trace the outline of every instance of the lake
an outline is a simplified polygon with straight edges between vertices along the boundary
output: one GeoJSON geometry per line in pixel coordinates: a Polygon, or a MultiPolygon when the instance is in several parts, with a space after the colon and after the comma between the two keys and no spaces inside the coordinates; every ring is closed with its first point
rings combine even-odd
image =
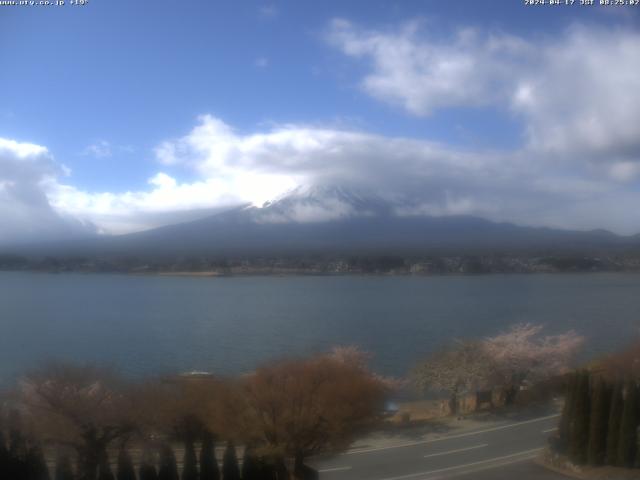
{"type": "Polygon", "coordinates": [[[454,338],[469,338],[494,334],[517,322],[543,323],[550,334],[573,328],[587,337],[588,356],[622,346],[638,334],[640,323],[640,275],[620,274],[497,275],[479,276],[407,277],[348,276],[340,277],[242,277],[214,278],[139,276],[96,274],[55,274],[0,272],[0,380],[5,383],[34,365],[52,359],[107,363],[132,376],[175,371],[203,370],[221,373],[247,372],[262,361],[286,355],[308,354],[340,344],[356,344],[375,354],[373,366],[383,374],[402,375],[422,357],[454,338]]]}

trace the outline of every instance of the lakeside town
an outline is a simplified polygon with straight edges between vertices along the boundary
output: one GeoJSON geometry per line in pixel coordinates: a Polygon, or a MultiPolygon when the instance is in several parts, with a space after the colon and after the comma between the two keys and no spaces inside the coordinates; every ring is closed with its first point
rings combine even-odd
{"type": "Polygon", "coordinates": [[[225,259],[193,256],[166,259],[161,257],[151,259],[132,256],[107,257],[103,258],[63,257],[30,258],[16,255],[0,255],[0,270],[19,271],[106,273],[152,274],[197,276],[278,275],[352,275],[369,274],[414,275],[481,274],[598,272],[640,272],[640,254],[630,253],[626,254],[584,255],[504,255],[498,254],[413,257],[390,255],[357,255],[341,257],[312,256],[306,257],[261,257],[225,259]]]}

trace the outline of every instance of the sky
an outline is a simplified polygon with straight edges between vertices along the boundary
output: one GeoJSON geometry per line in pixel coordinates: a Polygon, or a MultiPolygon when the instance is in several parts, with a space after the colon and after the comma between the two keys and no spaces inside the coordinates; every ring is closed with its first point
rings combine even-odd
{"type": "Polygon", "coordinates": [[[0,243],[91,233],[120,234],[191,219],[247,202],[258,205],[301,184],[341,184],[407,200],[404,215],[470,214],[498,221],[575,229],[605,228],[621,234],[640,233],[640,5],[611,6],[555,5],[526,5],[520,0],[259,2],[87,0],[84,5],[0,5],[0,243]]]}

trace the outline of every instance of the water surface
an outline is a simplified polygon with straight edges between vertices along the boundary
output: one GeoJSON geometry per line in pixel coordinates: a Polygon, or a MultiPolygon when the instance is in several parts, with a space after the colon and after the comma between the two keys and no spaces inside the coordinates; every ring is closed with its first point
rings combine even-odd
{"type": "Polygon", "coordinates": [[[375,354],[374,367],[385,374],[402,375],[424,355],[452,339],[496,334],[515,322],[545,323],[549,334],[572,328],[587,336],[590,355],[621,346],[637,335],[640,324],[640,275],[620,274],[451,276],[439,277],[387,277],[365,276],[329,277],[256,277],[200,278],[83,274],[47,274],[0,272],[0,380],[7,381],[36,364],[54,358],[107,363],[135,376],[166,371],[204,370],[222,373],[246,372],[262,361],[282,355],[311,353],[338,344],[357,344],[375,354]]]}

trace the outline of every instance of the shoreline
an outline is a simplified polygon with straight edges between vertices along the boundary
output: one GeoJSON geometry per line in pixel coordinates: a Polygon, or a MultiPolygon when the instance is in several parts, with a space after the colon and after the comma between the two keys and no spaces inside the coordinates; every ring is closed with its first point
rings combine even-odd
{"type": "Polygon", "coordinates": [[[506,271],[484,272],[443,272],[439,273],[413,272],[323,272],[286,270],[278,271],[255,270],[236,272],[222,272],[213,270],[203,271],[104,271],[72,269],[66,270],[11,269],[0,269],[0,273],[27,273],[56,275],[69,274],[100,275],[117,275],[149,277],[216,278],[267,277],[412,277],[416,278],[451,277],[480,277],[503,276],[533,276],[604,275],[610,274],[631,275],[640,275],[640,270],[603,270],[549,271],[506,271]]]}

